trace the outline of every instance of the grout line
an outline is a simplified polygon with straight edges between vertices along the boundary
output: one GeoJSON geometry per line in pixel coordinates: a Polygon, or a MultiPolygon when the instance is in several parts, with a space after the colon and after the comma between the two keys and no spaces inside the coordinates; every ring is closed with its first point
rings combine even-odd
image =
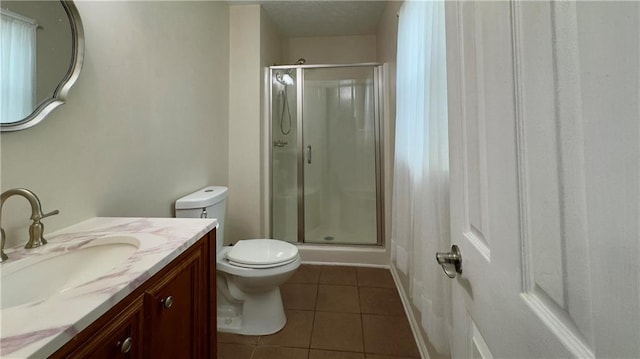
{"type": "MultiPolygon", "coordinates": [[[[358,304],[360,312],[361,327],[362,339],[362,350],[363,356],[367,357],[366,356],[365,332],[364,327],[364,314],[362,311],[360,292],[360,290],[359,286],[357,286],[358,300],[358,304]]],[[[357,276],[357,270],[356,272],[356,278],[357,276]]]]}
{"type": "Polygon", "coordinates": [[[316,315],[317,311],[317,307],[319,294],[320,287],[319,289],[319,280],[320,276],[318,276],[318,283],[314,284],[316,285],[316,296],[313,308],[313,317],[311,325],[311,330],[309,339],[308,354],[308,358],[311,354],[311,350],[312,340],[314,332],[316,315]]]}

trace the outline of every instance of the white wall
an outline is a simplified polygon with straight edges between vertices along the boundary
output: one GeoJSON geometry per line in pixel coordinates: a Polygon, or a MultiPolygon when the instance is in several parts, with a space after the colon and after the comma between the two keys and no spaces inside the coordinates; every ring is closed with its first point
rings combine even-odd
{"type": "Polygon", "coordinates": [[[306,64],[333,64],[346,63],[375,62],[377,57],[376,50],[376,35],[360,35],[356,36],[341,36],[288,38],[284,41],[283,50],[283,59],[285,63],[293,64],[300,58],[306,58],[306,64]]]}
{"type": "MultiPolygon", "coordinates": [[[[59,209],[61,214],[44,220],[47,233],[93,216],[172,216],[174,199],[208,184],[227,184],[227,147],[229,33],[228,6],[221,2],[77,2],[84,25],[86,45],[84,68],[70,94],[68,103],[54,111],[44,122],[30,129],[0,135],[1,191],[16,187],[26,187],[38,194],[45,211],[59,209]]],[[[30,211],[25,200],[17,197],[8,200],[2,212],[2,225],[7,231],[9,245],[26,242],[30,211]]]]}
{"type": "Polygon", "coordinates": [[[265,141],[265,134],[272,130],[269,121],[269,97],[268,88],[272,85],[268,83],[269,70],[268,67],[282,62],[282,37],[275,25],[263,9],[261,11],[261,34],[260,32],[261,55],[260,62],[262,71],[261,76],[261,126],[262,133],[261,138],[263,142],[261,147],[262,151],[261,156],[262,163],[261,172],[263,195],[260,197],[262,210],[261,225],[263,235],[267,236],[271,230],[271,224],[269,196],[271,186],[270,171],[269,167],[270,163],[269,157],[271,145],[271,141],[265,141]]]}
{"type": "Polygon", "coordinates": [[[231,44],[229,73],[230,83],[229,92],[230,96],[229,109],[230,113],[229,126],[229,192],[227,224],[225,231],[225,242],[230,243],[245,238],[263,237],[268,235],[268,225],[265,211],[267,204],[262,194],[266,189],[268,170],[265,166],[265,145],[262,141],[262,131],[266,131],[264,87],[264,67],[280,61],[281,47],[281,40],[275,26],[258,5],[231,5],[230,10],[230,40],[231,44]]]}
{"type": "Polygon", "coordinates": [[[229,96],[229,192],[225,232],[225,243],[231,243],[243,238],[252,238],[259,237],[261,233],[261,211],[260,202],[261,196],[260,163],[261,139],[260,135],[261,125],[260,121],[261,115],[260,99],[261,95],[260,41],[261,19],[261,10],[259,5],[231,5],[230,10],[230,41],[229,96]]]}
{"type": "Polygon", "coordinates": [[[273,21],[269,17],[265,11],[261,9],[260,24],[260,30],[261,28],[260,37],[261,59],[261,66],[267,67],[281,62],[282,58],[283,44],[282,37],[273,21]]]}

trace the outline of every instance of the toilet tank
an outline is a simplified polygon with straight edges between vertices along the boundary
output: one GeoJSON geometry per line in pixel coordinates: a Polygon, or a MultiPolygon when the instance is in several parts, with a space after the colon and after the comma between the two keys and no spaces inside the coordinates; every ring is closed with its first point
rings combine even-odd
{"type": "Polygon", "coordinates": [[[218,226],[216,234],[216,242],[217,248],[220,248],[224,242],[224,229],[226,202],[228,188],[221,186],[208,186],[185,196],[175,201],[176,218],[215,218],[218,222],[218,226]]]}

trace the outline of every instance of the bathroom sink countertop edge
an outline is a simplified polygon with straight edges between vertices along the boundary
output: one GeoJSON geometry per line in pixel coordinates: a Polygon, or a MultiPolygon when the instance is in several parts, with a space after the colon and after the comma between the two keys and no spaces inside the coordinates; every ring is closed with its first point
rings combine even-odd
{"type": "Polygon", "coordinates": [[[134,237],[139,243],[139,247],[130,257],[99,277],[46,299],[13,307],[0,309],[0,356],[10,358],[37,358],[49,356],[168,264],[218,225],[216,219],[166,218],[125,218],[99,217],[87,220],[47,235],[48,244],[42,247],[27,250],[21,247],[6,249],[10,260],[0,265],[3,270],[22,261],[32,260],[40,256],[49,256],[53,253],[70,253],[96,240],[102,240],[114,237],[134,237]]]}

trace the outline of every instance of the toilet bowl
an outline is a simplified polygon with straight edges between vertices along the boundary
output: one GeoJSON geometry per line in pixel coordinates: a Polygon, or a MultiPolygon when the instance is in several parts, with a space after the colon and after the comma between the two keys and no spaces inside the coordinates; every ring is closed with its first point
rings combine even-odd
{"type": "Polygon", "coordinates": [[[300,266],[301,260],[296,246],[284,241],[272,239],[242,239],[232,246],[223,246],[224,236],[224,221],[227,187],[210,186],[176,200],[176,217],[187,218],[218,218],[218,228],[216,232],[217,308],[217,331],[249,335],[266,335],[274,333],[283,328],[286,323],[286,319],[279,288],[296,270],[300,266]]]}
{"type": "Polygon", "coordinates": [[[291,252],[287,258],[278,263],[268,263],[271,261],[249,263],[235,262],[235,257],[228,255],[237,248],[234,247],[225,247],[219,252],[216,266],[218,274],[218,331],[250,335],[265,335],[277,332],[287,323],[279,288],[295,271],[300,265],[300,258],[297,251],[297,247],[286,242],[266,239],[239,240],[236,246],[249,244],[253,246],[257,242],[270,241],[274,244],[285,244],[296,250],[291,252]]]}

